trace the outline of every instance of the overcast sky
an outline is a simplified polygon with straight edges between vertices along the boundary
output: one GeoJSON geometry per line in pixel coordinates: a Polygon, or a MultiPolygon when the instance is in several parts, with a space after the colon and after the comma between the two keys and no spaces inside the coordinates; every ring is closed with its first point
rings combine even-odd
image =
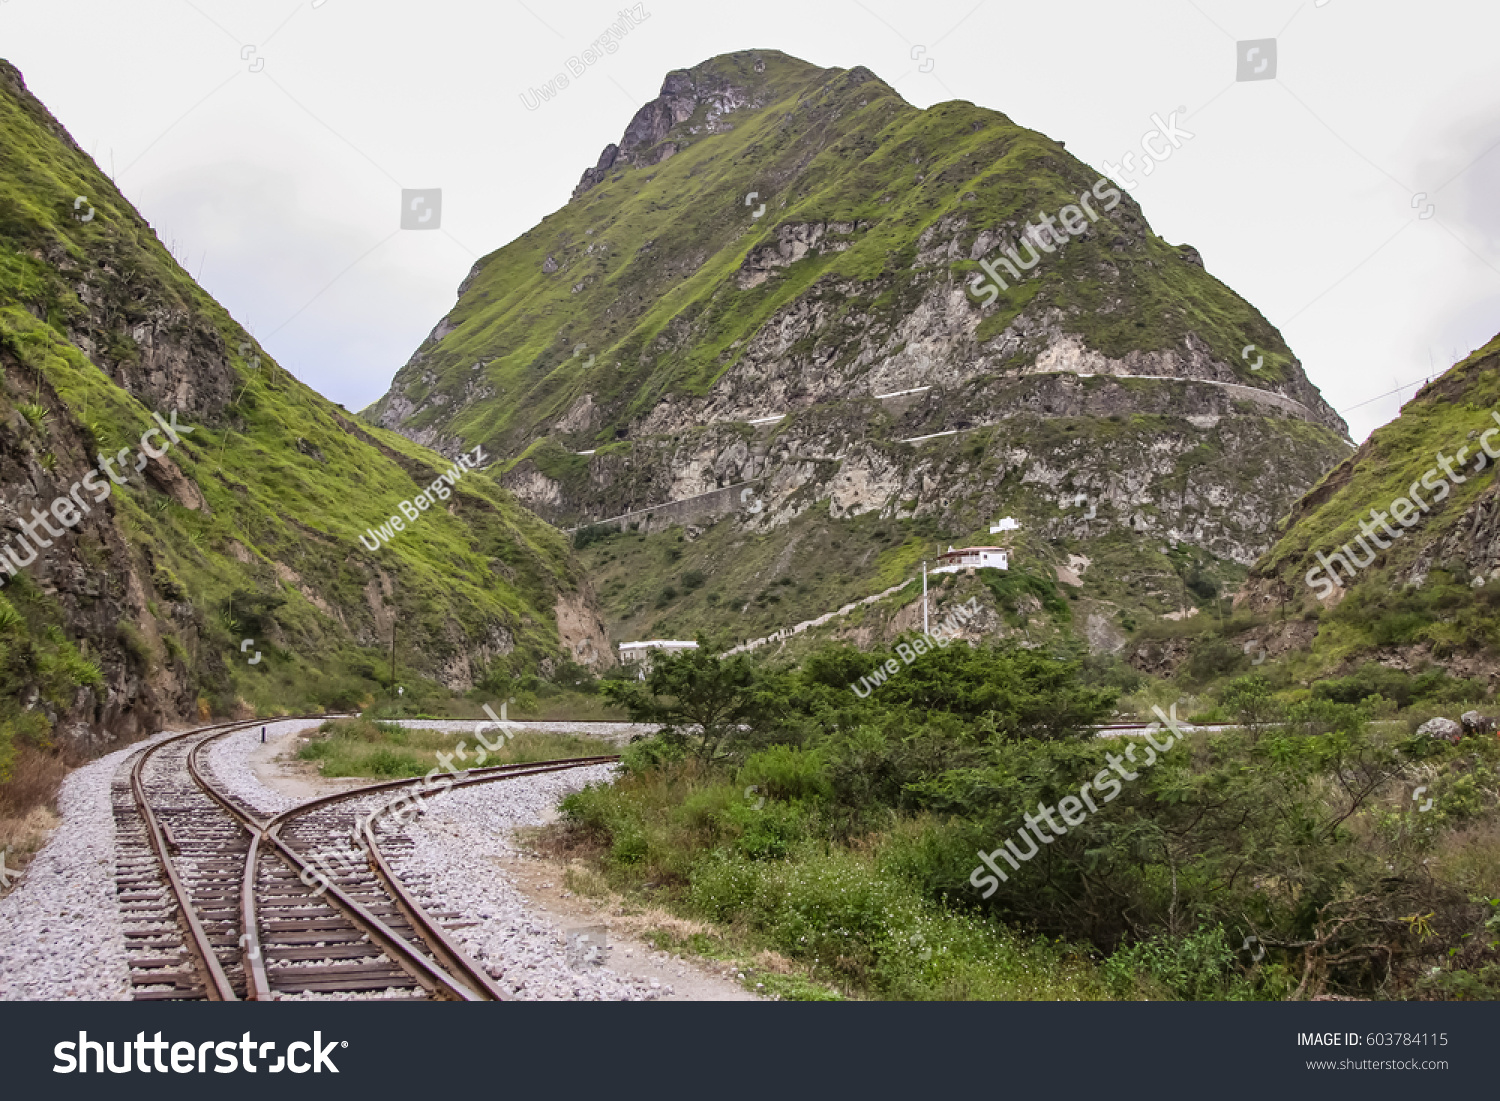
{"type": "Polygon", "coordinates": [[[626,37],[547,103],[530,97],[619,19],[620,3],[532,0],[0,0],[0,52],[133,202],[190,271],[296,376],[353,410],[372,402],[451,304],[470,265],[564,204],[579,177],[671,71],[735,49],[774,48],[823,66],[866,65],[917,107],[957,98],[994,108],[1058,140],[1098,169],[1138,147],[1152,116],[1186,108],[1179,125],[1193,135],[1133,191],[1157,233],[1199,247],[1209,270],[1252,302],[1283,332],[1315,383],[1349,422],[1356,441],[1395,415],[1417,385],[1500,332],[1500,28],[1495,0],[1144,0],[922,0],[757,0],[740,4],[647,0],[626,37]],[[441,229],[433,233],[400,229],[403,187],[442,189],[441,229]],[[1276,39],[1274,80],[1267,48],[1242,66],[1240,41],[1276,39]]]}

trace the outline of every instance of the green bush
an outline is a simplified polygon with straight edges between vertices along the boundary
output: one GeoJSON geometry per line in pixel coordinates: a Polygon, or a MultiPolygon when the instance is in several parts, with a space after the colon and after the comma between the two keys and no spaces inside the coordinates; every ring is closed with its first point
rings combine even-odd
{"type": "Polygon", "coordinates": [[[1101,971],[1113,994],[1122,999],[1239,1000],[1252,996],[1254,988],[1238,974],[1236,956],[1226,931],[1218,924],[1204,924],[1190,933],[1175,937],[1164,935],[1119,949],[1102,964],[1101,971]]]}
{"type": "Polygon", "coordinates": [[[1391,700],[1401,709],[1423,703],[1449,703],[1476,702],[1485,698],[1484,681],[1455,679],[1442,669],[1432,669],[1416,674],[1370,662],[1345,677],[1325,679],[1311,686],[1314,698],[1349,704],[1359,703],[1376,695],[1391,700]]]}
{"type": "Polygon", "coordinates": [[[398,778],[424,775],[427,770],[423,762],[413,754],[393,748],[382,747],[365,759],[367,767],[374,776],[384,778],[398,778]]]}
{"type": "Polygon", "coordinates": [[[745,800],[732,803],[725,808],[720,820],[726,832],[734,835],[733,850],[749,860],[781,859],[789,855],[797,844],[807,839],[811,820],[809,812],[800,804],[748,802],[750,796],[747,792],[745,800]]]}
{"type": "Polygon", "coordinates": [[[737,783],[758,788],[758,793],[772,799],[785,800],[818,800],[830,796],[832,789],[823,757],[817,750],[804,750],[795,746],[778,745],[750,755],[738,773],[737,783]]]}
{"type": "Polygon", "coordinates": [[[604,524],[596,524],[583,527],[574,532],[572,539],[572,544],[575,550],[582,550],[593,544],[605,541],[620,533],[616,525],[604,524]]]}

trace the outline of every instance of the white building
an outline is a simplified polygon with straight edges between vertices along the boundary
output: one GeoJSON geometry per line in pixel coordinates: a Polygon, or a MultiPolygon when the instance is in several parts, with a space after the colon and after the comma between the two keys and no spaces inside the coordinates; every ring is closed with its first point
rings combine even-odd
{"type": "Polygon", "coordinates": [[[649,663],[651,653],[658,651],[672,653],[697,649],[699,644],[695,641],[669,640],[649,640],[651,641],[632,642],[619,644],[619,657],[622,664],[649,663]]]}
{"type": "Polygon", "coordinates": [[[989,534],[1001,534],[1010,531],[1019,530],[1020,526],[1019,522],[1012,517],[1006,517],[1001,519],[994,525],[989,528],[989,534]]]}
{"type": "Polygon", "coordinates": [[[930,573],[955,573],[977,569],[990,568],[1008,570],[1008,551],[997,547],[970,547],[957,550],[950,546],[950,550],[939,557],[938,564],[930,573]]]}

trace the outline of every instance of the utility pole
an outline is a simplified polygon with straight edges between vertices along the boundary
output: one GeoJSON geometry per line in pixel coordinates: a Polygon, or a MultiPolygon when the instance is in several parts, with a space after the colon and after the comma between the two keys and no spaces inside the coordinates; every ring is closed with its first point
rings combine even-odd
{"type": "Polygon", "coordinates": [[[392,632],[391,657],[391,687],[393,690],[396,686],[396,644],[397,620],[393,615],[392,632]]]}
{"type": "Polygon", "coordinates": [[[923,589],[923,636],[929,636],[928,588],[926,562],[927,561],[923,560],[922,567],[923,589]]]}

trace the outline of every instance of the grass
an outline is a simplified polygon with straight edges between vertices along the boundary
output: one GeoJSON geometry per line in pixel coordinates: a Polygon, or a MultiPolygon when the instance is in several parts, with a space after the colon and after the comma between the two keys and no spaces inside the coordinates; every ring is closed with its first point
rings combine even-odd
{"type": "MultiPolygon", "coordinates": [[[[503,747],[493,752],[486,750],[472,733],[407,728],[391,723],[354,719],[327,721],[298,752],[298,759],[319,762],[319,775],[326,777],[361,777],[379,780],[424,776],[433,769],[464,768],[611,754],[618,750],[614,745],[575,735],[522,732],[506,739],[503,747]],[[449,765],[438,759],[445,754],[449,765]]],[[[500,732],[492,727],[482,733],[491,744],[500,738],[500,732]]]]}
{"type": "MultiPolygon", "coordinates": [[[[61,710],[89,711],[78,691],[101,688],[106,667],[145,679],[171,673],[183,698],[201,700],[205,714],[356,708],[373,699],[386,679],[389,621],[401,624],[396,654],[403,681],[433,683],[466,661],[476,639],[504,638],[515,673],[561,657],[554,612],[559,595],[577,595],[581,579],[565,539],[481,475],[468,473],[443,501],[377,553],[361,545],[358,536],[432,483],[451,463],[397,434],[363,424],[298,382],[262,352],[252,368],[249,336],[171,257],[129,202],[80,150],[56,137],[41,106],[7,90],[0,104],[0,263],[0,448],[34,481],[67,491],[103,453],[137,449],[155,414],[173,416],[150,385],[129,390],[116,383],[144,360],[136,334],[164,316],[176,319],[152,338],[158,350],[178,348],[193,365],[195,399],[175,417],[184,434],[159,464],[117,486],[64,550],[71,570],[98,580],[81,611],[60,604],[23,610],[33,653],[11,644],[5,698],[22,698],[34,686],[61,710]],[[87,224],[75,218],[69,199],[82,194],[97,213],[87,224]],[[254,667],[239,652],[243,638],[264,656],[254,667]],[[88,352],[70,341],[74,331],[96,334],[88,352]],[[102,636],[88,626],[119,622],[102,636]],[[85,637],[87,653],[64,652],[85,637]],[[92,531],[101,516],[113,531],[92,531]],[[150,548],[142,560],[125,548],[150,548]]],[[[11,606],[0,599],[0,632],[10,641],[11,606]]],[[[0,783],[11,731],[0,726],[0,783]]],[[[5,590],[15,602],[19,581],[5,590]]]]}
{"type": "Polygon", "coordinates": [[[1317,606],[1305,577],[1319,551],[1330,553],[1360,537],[1359,521],[1369,519],[1373,509],[1387,512],[1397,498],[1409,497],[1412,485],[1430,510],[1397,540],[1386,539],[1392,546],[1351,587],[1356,591],[1363,585],[1388,586],[1390,575],[1408,575],[1435,545],[1452,535],[1494,483],[1494,462],[1476,473],[1477,435],[1496,426],[1491,414],[1500,407],[1500,388],[1496,368],[1500,363],[1499,336],[1422,389],[1402,410],[1401,417],[1375,431],[1353,456],[1332,471],[1298,505],[1282,524],[1278,541],[1257,566],[1256,576],[1281,582],[1302,612],[1317,606]],[[1470,448],[1460,473],[1465,483],[1449,482],[1438,467],[1439,452],[1453,460],[1461,447],[1470,448]],[[1450,491],[1439,501],[1434,484],[1419,485],[1431,469],[1450,491]]]}
{"type": "Polygon", "coordinates": [[[788,1001],[820,1001],[843,1000],[844,996],[833,986],[812,978],[812,967],[765,948],[762,944],[732,928],[722,928],[663,909],[640,891],[630,898],[616,892],[595,861],[582,858],[567,836],[543,827],[525,831],[526,840],[543,855],[564,862],[562,880],[570,891],[598,902],[608,911],[610,928],[641,938],[658,950],[692,955],[718,964],[748,990],[761,996],[788,1001]]]}
{"type": "Polygon", "coordinates": [[[687,765],[677,770],[628,775],[609,787],[593,787],[563,803],[569,820],[544,832],[545,845],[586,863],[590,871],[578,877],[598,891],[601,880],[635,904],[661,907],[685,921],[706,923],[711,931],[673,941],[716,959],[771,953],[792,963],[791,977],[759,981],[784,996],[807,996],[830,989],[841,997],[946,1000],[1090,999],[1109,996],[1102,979],[1081,950],[1018,935],[973,916],[935,905],[883,858],[892,836],[871,834],[846,847],[824,844],[802,810],[780,802],[750,803],[737,784],[701,766],[687,765]]]}

